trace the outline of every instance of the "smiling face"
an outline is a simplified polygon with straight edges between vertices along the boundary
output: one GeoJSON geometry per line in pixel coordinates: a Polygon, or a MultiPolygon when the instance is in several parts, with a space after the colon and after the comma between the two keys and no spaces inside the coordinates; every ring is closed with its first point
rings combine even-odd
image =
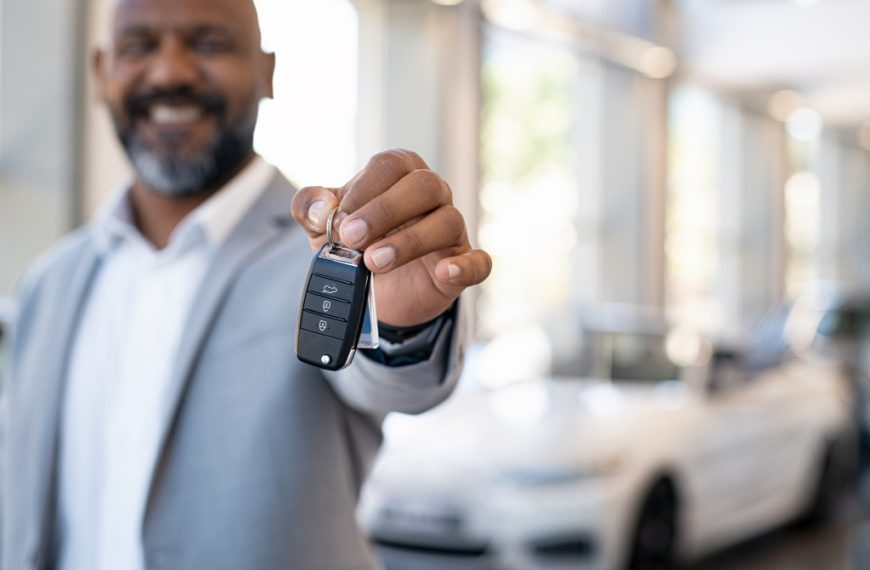
{"type": "Polygon", "coordinates": [[[109,108],[118,135],[136,171],[139,182],[154,191],[175,196],[186,196],[216,189],[240,169],[253,154],[253,134],[260,99],[271,96],[274,55],[262,53],[256,12],[251,0],[118,0],[114,15],[111,44],[104,50],[98,50],[94,60],[101,96],[109,108]]]}

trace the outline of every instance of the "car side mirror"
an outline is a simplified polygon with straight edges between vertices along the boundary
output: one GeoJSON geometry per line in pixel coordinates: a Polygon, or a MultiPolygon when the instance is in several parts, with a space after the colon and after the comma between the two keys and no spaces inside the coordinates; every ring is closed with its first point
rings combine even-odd
{"type": "Polygon", "coordinates": [[[710,395],[714,395],[726,392],[734,387],[745,383],[747,376],[743,361],[743,356],[739,351],[732,349],[717,348],[713,353],[708,366],[708,373],[705,386],[705,392],[710,395]]]}

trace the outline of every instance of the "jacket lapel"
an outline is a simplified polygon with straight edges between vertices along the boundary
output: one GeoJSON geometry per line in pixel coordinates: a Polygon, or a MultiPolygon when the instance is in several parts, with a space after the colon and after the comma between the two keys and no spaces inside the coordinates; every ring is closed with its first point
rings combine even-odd
{"type": "Polygon", "coordinates": [[[11,412],[15,417],[7,442],[10,452],[8,456],[19,480],[30,482],[16,488],[3,499],[10,501],[10,508],[5,512],[27,516],[26,520],[10,520],[11,530],[16,539],[24,541],[23,547],[30,551],[34,567],[41,567],[52,554],[55,523],[55,501],[58,466],[58,431],[65,385],[66,372],[75,333],[100,260],[89,238],[83,243],[69,280],[64,282],[64,299],[57,301],[48,330],[34,337],[43,339],[42,346],[29,353],[39,355],[39,362],[23,363],[24,368],[34,368],[23,375],[41,376],[43,381],[22,383],[9,388],[17,392],[14,400],[21,406],[11,412]],[[40,527],[27,526],[34,522],[40,527]],[[38,513],[38,518],[29,516],[38,513]]]}
{"type": "Polygon", "coordinates": [[[220,249],[206,274],[187,319],[175,363],[168,392],[166,420],[161,428],[158,456],[152,471],[149,499],[154,490],[155,476],[159,470],[190,381],[207,339],[226,296],[240,271],[258,251],[279,235],[291,223],[290,204],[294,188],[279,173],[220,249]]]}

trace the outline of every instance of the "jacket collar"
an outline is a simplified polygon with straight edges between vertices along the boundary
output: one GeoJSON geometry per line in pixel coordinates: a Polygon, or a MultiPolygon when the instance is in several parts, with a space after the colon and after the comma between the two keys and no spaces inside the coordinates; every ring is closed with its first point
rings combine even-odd
{"type": "MultiPolygon", "coordinates": [[[[193,235],[202,234],[214,247],[222,247],[230,235],[253,205],[262,195],[276,174],[276,168],[257,155],[254,160],[184,219],[175,230],[170,238],[169,249],[181,245],[193,235]]],[[[130,183],[118,190],[98,212],[90,226],[94,246],[101,256],[109,254],[117,243],[126,240],[141,242],[150,248],[136,227],[130,202],[130,183]]]]}

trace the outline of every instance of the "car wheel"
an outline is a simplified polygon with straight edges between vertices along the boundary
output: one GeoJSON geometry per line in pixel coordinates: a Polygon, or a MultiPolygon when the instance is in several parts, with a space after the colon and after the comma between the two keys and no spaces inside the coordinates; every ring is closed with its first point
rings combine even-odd
{"type": "Polygon", "coordinates": [[[653,486],[645,498],[641,506],[630,548],[630,553],[627,570],[665,570],[674,567],[677,533],[677,511],[676,496],[673,486],[667,480],[661,480],[653,486]]]}
{"type": "Polygon", "coordinates": [[[799,523],[806,525],[815,525],[823,523],[830,519],[836,512],[850,486],[854,482],[855,466],[853,447],[849,444],[850,438],[843,437],[827,445],[821,460],[808,507],[799,519],[799,523]]]}

